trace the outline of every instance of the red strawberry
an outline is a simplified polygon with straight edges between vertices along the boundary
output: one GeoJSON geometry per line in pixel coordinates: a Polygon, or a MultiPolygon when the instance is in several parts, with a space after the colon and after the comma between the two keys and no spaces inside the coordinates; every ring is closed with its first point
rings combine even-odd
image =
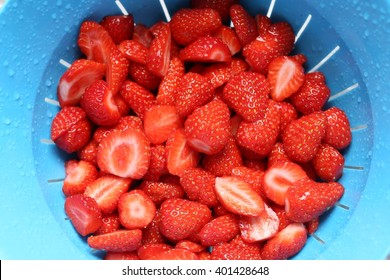
{"type": "Polygon", "coordinates": [[[92,126],[90,122],[87,118],[87,115],[83,109],[79,107],[71,106],[66,106],[57,113],[52,122],[51,127],[51,138],[58,147],[68,153],[72,153],[84,147],[89,141],[91,136],[92,130],[92,126]]]}
{"type": "Polygon", "coordinates": [[[182,187],[178,184],[171,184],[162,182],[148,181],[143,181],[139,187],[139,189],[145,192],[156,205],[159,205],[164,201],[169,198],[182,198],[185,194],[185,193],[182,187]]]}
{"type": "Polygon", "coordinates": [[[155,243],[153,244],[145,244],[140,247],[137,251],[137,253],[140,259],[145,260],[151,259],[152,258],[156,255],[160,254],[162,252],[172,249],[172,246],[162,243],[155,243]]]}
{"type": "Polygon", "coordinates": [[[251,122],[256,121],[263,118],[268,104],[268,95],[270,91],[269,83],[263,75],[253,72],[245,71],[238,74],[229,80],[223,90],[223,99],[227,104],[231,108],[244,119],[251,122]]]}
{"type": "Polygon", "coordinates": [[[128,229],[142,229],[147,227],[152,221],[154,217],[156,212],[156,208],[154,203],[150,197],[143,191],[139,189],[136,189],[124,194],[119,198],[118,205],[118,210],[120,221],[123,226],[128,229]]]}
{"type": "Polygon", "coordinates": [[[77,151],[77,155],[80,160],[86,161],[91,163],[96,166],[97,165],[96,160],[97,148],[99,143],[93,139],[86,144],[86,145],[77,151]]]}
{"type": "Polygon", "coordinates": [[[106,68],[104,64],[93,61],[93,60],[80,59],[73,62],[72,64],[67,70],[61,77],[58,85],[57,92],[58,99],[61,107],[69,106],[78,105],[83,94],[86,88],[96,81],[102,79],[106,72],[106,68]]]}
{"type": "Polygon", "coordinates": [[[175,129],[182,127],[183,123],[183,119],[179,116],[175,107],[167,105],[155,105],[145,112],[144,117],[144,130],[145,134],[148,138],[152,144],[161,144],[165,142],[175,129]]]}
{"type": "Polygon", "coordinates": [[[188,143],[194,150],[207,154],[215,154],[221,151],[226,145],[231,134],[230,131],[230,111],[226,104],[222,101],[218,100],[214,100],[194,110],[192,114],[187,119],[184,124],[184,130],[188,143]]]}
{"type": "Polygon", "coordinates": [[[241,43],[238,36],[234,29],[224,25],[223,25],[215,31],[212,35],[214,37],[221,39],[223,43],[225,43],[228,47],[230,51],[232,56],[240,52],[241,48],[241,43]]]}
{"type": "Polygon", "coordinates": [[[285,208],[286,207],[275,204],[272,204],[271,206],[273,210],[276,214],[278,216],[279,222],[278,232],[285,228],[286,227],[290,224],[294,222],[290,220],[289,220],[286,214],[285,208]]]}
{"type": "Polygon", "coordinates": [[[148,90],[155,90],[158,88],[161,81],[161,78],[152,73],[147,67],[147,66],[142,64],[136,63],[131,63],[128,69],[129,75],[132,80],[137,83],[141,86],[148,90]]]}
{"type": "Polygon", "coordinates": [[[291,186],[297,181],[304,178],[308,178],[304,170],[297,164],[290,161],[278,161],[265,171],[263,183],[263,189],[266,196],[271,200],[276,203],[280,205],[285,205],[285,196],[288,189],[291,186]]]}
{"type": "Polygon", "coordinates": [[[279,226],[279,219],[276,213],[269,207],[265,204],[265,211],[258,216],[254,217],[240,217],[239,222],[239,226],[241,235],[243,240],[249,243],[251,243],[265,240],[270,238],[277,234],[279,226]]]}
{"type": "Polygon", "coordinates": [[[282,230],[277,233],[274,237],[267,241],[263,247],[261,255],[263,259],[270,260],[284,260],[289,258],[297,254],[304,246],[306,242],[307,238],[307,232],[305,226],[301,223],[292,223],[282,230]]]}
{"type": "Polygon", "coordinates": [[[135,179],[141,179],[145,174],[149,166],[150,154],[150,143],[144,134],[137,130],[128,130],[124,131],[114,131],[101,141],[98,148],[97,157],[97,162],[100,169],[105,172],[122,177],[127,177],[135,179]]]}
{"type": "Polygon", "coordinates": [[[283,134],[282,140],[285,151],[288,157],[293,161],[304,163],[310,161],[314,157],[317,152],[319,146],[325,134],[326,130],[326,115],[322,112],[315,112],[310,114],[293,121],[287,126],[283,134]]]}
{"type": "Polygon", "coordinates": [[[327,120],[326,125],[326,132],[323,141],[324,142],[340,150],[346,148],[351,143],[352,137],[349,120],[345,112],[339,108],[333,107],[325,111],[325,115],[327,120]]]}
{"type": "Polygon", "coordinates": [[[179,55],[180,59],[186,62],[230,62],[232,58],[231,57],[232,55],[229,48],[220,38],[208,36],[204,36],[197,39],[193,42],[187,46],[180,50],[180,54],[179,55]]]}
{"type": "Polygon", "coordinates": [[[143,24],[137,24],[134,26],[134,30],[133,37],[132,39],[140,43],[147,48],[149,48],[153,39],[154,39],[154,36],[148,27],[147,27],[143,24]]]}
{"type": "Polygon", "coordinates": [[[228,243],[222,243],[213,247],[211,254],[211,260],[261,260],[261,251],[260,246],[256,243],[251,244],[243,241],[239,234],[237,237],[228,243]]]}
{"type": "Polygon", "coordinates": [[[263,197],[261,198],[265,198],[262,188],[264,173],[263,171],[244,166],[236,166],[238,167],[234,167],[231,171],[231,176],[233,176],[242,179],[246,182],[250,184],[253,189],[263,197]]]}
{"type": "Polygon", "coordinates": [[[298,111],[305,115],[309,114],[316,111],[320,111],[329,99],[330,93],[330,89],[326,86],[325,78],[323,74],[319,72],[315,72],[306,74],[304,80],[303,84],[299,90],[290,97],[292,103],[298,111]]]}
{"type": "Polygon", "coordinates": [[[138,260],[140,259],[135,251],[131,251],[133,252],[107,252],[104,257],[104,260],[138,260]]]}
{"type": "Polygon", "coordinates": [[[132,15],[113,15],[111,16],[105,16],[102,20],[100,24],[107,30],[113,40],[115,44],[118,44],[125,40],[126,40],[130,39],[133,35],[134,29],[134,19],[132,15]]]}
{"type": "Polygon", "coordinates": [[[329,182],[337,181],[341,177],[343,173],[343,169],[345,160],[342,154],[335,148],[327,144],[321,144],[316,155],[315,156],[312,161],[316,174],[323,180],[329,182]]]}
{"type": "Polygon", "coordinates": [[[268,67],[268,73],[267,78],[270,84],[271,88],[271,98],[276,101],[282,101],[298,91],[304,82],[305,78],[304,69],[301,64],[291,57],[287,56],[281,56],[276,58],[271,61],[268,67]]]}
{"type": "Polygon", "coordinates": [[[125,56],[117,48],[111,51],[106,64],[107,66],[106,80],[108,84],[109,88],[114,96],[117,93],[121,87],[123,82],[126,80],[128,74],[129,62],[125,56]]]}
{"type": "Polygon", "coordinates": [[[172,36],[177,43],[184,46],[188,45],[193,42],[197,39],[204,36],[208,35],[212,33],[216,30],[222,25],[221,16],[216,10],[208,8],[201,9],[181,9],[173,15],[171,20],[169,24],[171,28],[172,36]]]}
{"type": "Polygon", "coordinates": [[[292,121],[297,119],[298,117],[298,113],[294,106],[290,103],[281,101],[283,102],[278,102],[274,103],[275,106],[279,112],[280,118],[280,133],[279,138],[280,140],[286,128],[291,122],[292,121]]]}
{"type": "Polygon", "coordinates": [[[175,95],[176,89],[181,79],[185,73],[185,69],[184,62],[177,57],[172,57],[166,76],[162,79],[158,89],[158,91],[156,99],[158,104],[165,105],[175,105],[175,95]]]}
{"type": "Polygon", "coordinates": [[[181,79],[176,89],[175,98],[175,104],[177,111],[180,116],[187,116],[191,114],[196,108],[205,104],[210,101],[213,96],[214,92],[213,88],[209,80],[199,74],[189,72],[184,75],[181,79]]]}
{"type": "Polygon", "coordinates": [[[229,18],[229,14],[230,6],[239,1],[235,0],[192,0],[191,3],[191,7],[194,8],[211,8],[217,10],[221,16],[222,20],[225,21],[229,18]]]}
{"type": "Polygon", "coordinates": [[[180,178],[180,182],[185,192],[190,200],[199,202],[206,205],[211,208],[217,205],[218,203],[214,190],[215,182],[215,176],[207,171],[200,168],[188,168],[182,173],[180,178]]]}
{"type": "Polygon", "coordinates": [[[268,160],[267,165],[268,168],[272,167],[273,164],[281,162],[286,161],[290,161],[287,155],[286,154],[282,143],[278,142],[277,142],[272,149],[268,156],[268,160]]]}
{"type": "Polygon", "coordinates": [[[172,241],[178,241],[186,238],[195,233],[198,233],[203,226],[211,220],[211,212],[209,208],[203,204],[185,199],[177,198],[172,198],[164,201],[160,208],[161,219],[159,224],[159,228],[162,234],[172,241]]]}
{"type": "Polygon", "coordinates": [[[159,223],[161,216],[159,210],[160,209],[156,209],[156,213],[154,218],[150,224],[144,229],[142,230],[143,234],[143,238],[142,241],[144,245],[149,244],[153,244],[164,243],[166,242],[166,238],[162,235],[159,229],[159,223]]]}
{"type": "Polygon", "coordinates": [[[188,168],[197,166],[199,159],[198,152],[194,151],[188,144],[188,142],[182,129],[177,129],[168,139],[166,143],[166,148],[167,166],[169,173],[175,175],[179,175],[188,168]]]}
{"type": "Polygon", "coordinates": [[[102,80],[98,80],[86,89],[81,99],[80,104],[87,114],[90,120],[94,123],[101,126],[112,126],[116,124],[120,120],[121,115],[115,101],[113,97],[113,93],[110,89],[108,84],[102,80]]]}
{"type": "Polygon", "coordinates": [[[109,214],[103,214],[102,217],[102,222],[103,222],[101,226],[94,234],[95,235],[103,234],[113,232],[119,229],[121,225],[120,226],[120,222],[119,217],[117,213],[113,213],[109,214]]]}
{"type": "Polygon", "coordinates": [[[125,117],[121,117],[117,124],[114,128],[114,130],[122,131],[129,130],[134,130],[143,131],[143,126],[142,121],[139,117],[135,116],[123,116],[125,117]]]}
{"type": "Polygon", "coordinates": [[[265,209],[264,202],[260,195],[247,183],[243,180],[236,177],[228,176],[218,177],[217,176],[215,184],[215,190],[217,197],[219,201],[226,209],[235,214],[246,216],[259,216],[265,209]]]}
{"type": "Polygon", "coordinates": [[[286,195],[285,206],[287,217],[291,220],[297,222],[307,222],[317,217],[318,217],[334,205],[344,194],[344,187],[340,184],[336,182],[324,183],[319,183],[307,178],[306,179],[302,179],[296,182],[287,190],[286,195]]]}
{"type": "Polygon", "coordinates": [[[81,51],[87,58],[87,59],[102,63],[107,63],[110,54],[113,49],[117,48],[115,44],[107,30],[103,26],[96,22],[87,20],[82,23],[79,33],[77,42],[79,47],[81,51]]]}
{"type": "Polygon", "coordinates": [[[102,214],[95,200],[82,194],[78,194],[67,197],[65,201],[65,206],[64,206],[67,217],[68,216],[77,232],[81,235],[85,236],[94,232],[99,229],[102,224],[102,214]]]}
{"type": "Polygon", "coordinates": [[[120,93],[123,97],[126,102],[130,105],[131,109],[135,112],[137,116],[143,119],[144,113],[149,109],[155,104],[155,96],[148,90],[143,87],[132,81],[127,80],[123,84],[120,93]]]}
{"type": "Polygon", "coordinates": [[[168,173],[166,159],[167,161],[166,156],[165,145],[158,145],[154,146],[151,146],[150,151],[151,156],[150,157],[150,164],[147,172],[144,176],[143,179],[149,181],[158,181],[161,176],[168,173]]]}
{"type": "Polygon", "coordinates": [[[246,167],[248,167],[255,170],[262,171],[264,172],[266,169],[266,160],[261,160],[251,159],[253,160],[248,159],[244,159],[243,164],[246,167]]]}
{"type": "Polygon", "coordinates": [[[95,166],[91,163],[87,161],[79,160],[81,161],[73,160],[69,160],[65,162],[65,168],[66,176],[63,185],[62,190],[65,196],[69,196],[83,193],[88,185],[95,180],[98,176],[98,172],[95,166]]]}
{"type": "Polygon", "coordinates": [[[142,44],[135,40],[126,40],[121,42],[118,46],[118,48],[129,61],[145,65],[146,63],[147,56],[148,52],[148,48],[146,47],[142,44]]]}
{"type": "Polygon", "coordinates": [[[93,236],[88,237],[87,242],[90,247],[96,250],[103,250],[113,252],[129,252],[137,250],[142,244],[142,231],[138,229],[132,230],[119,230],[109,233],[93,236]]]}
{"type": "Polygon", "coordinates": [[[148,259],[152,260],[199,260],[198,256],[194,253],[190,251],[182,249],[178,249],[174,248],[166,251],[162,251],[154,255],[154,256],[148,259]]]}
{"type": "Polygon", "coordinates": [[[240,231],[237,218],[231,214],[227,214],[229,215],[220,216],[214,219],[205,225],[203,227],[199,233],[200,240],[203,246],[213,246],[224,242],[228,242],[234,238],[240,231]]]}
{"type": "Polygon", "coordinates": [[[159,22],[158,33],[151,43],[148,52],[146,60],[146,65],[149,70],[155,75],[161,77],[165,76],[168,70],[170,61],[171,43],[171,32],[169,24],[163,22],[159,22]]]}
{"type": "Polygon", "coordinates": [[[251,42],[256,39],[258,35],[257,31],[257,27],[255,19],[246,11],[244,7],[238,4],[230,6],[230,16],[235,30],[240,41],[242,46],[244,47],[251,42]]]}
{"type": "Polygon", "coordinates": [[[182,240],[175,244],[175,249],[181,249],[190,251],[194,253],[198,253],[205,250],[205,247],[199,244],[192,241],[186,240],[182,240]]]}
{"type": "Polygon", "coordinates": [[[87,196],[94,198],[102,212],[102,213],[107,214],[114,212],[117,208],[119,197],[124,193],[128,191],[130,184],[132,180],[128,178],[123,178],[112,175],[106,175],[98,178],[96,180],[89,184],[84,193],[87,196]]]}
{"type": "Polygon", "coordinates": [[[265,15],[261,14],[257,14],[255,17],[256,24],[257,28],[257,32],[259,36],[264,37],[264,36],[268,31],[268,30],[272,24],[270,18],[265,15]]]}

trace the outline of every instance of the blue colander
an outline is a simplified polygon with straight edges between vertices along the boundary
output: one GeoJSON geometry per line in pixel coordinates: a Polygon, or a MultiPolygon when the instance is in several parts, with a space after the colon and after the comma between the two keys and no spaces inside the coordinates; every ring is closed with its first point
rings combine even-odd
{"type": "MultiPolygon", "coordinates": [[[[83,239],[75,231],[63,210],[64,197],[61,191],[64,174],[64,161],[69,157],[49,142],[51,121],[60,108],[55,105],[57,82],[66,69],[59,61],[71,62],[81,56],[76,44],[77,35],[81,21],[88,19],[100,21],[104,15],[122,13],[113,0],[98,1],[84,0],[6,0],[0,11],[0,145],[1,149],[0,174],[0,259],[96,259],[101,257],[98,252],[91,250],[83,239]]],[[[308,57],[307,71],[321,70],[325,75],[332,94],[327,106],[338,106],[347,113],[352,126],[353,142],[346,152],[346,164],[341,181],[346,190],[341,202],[324,215],[315,236],[309,237],[307,244],[294,259],[387,259],[390,252],[390,92],[390,1],[300,0],[242,0],[242,4],[252,13],[268,13],[273,21],[286,20],[290,22],[299,38],[295,48],[295,53],[303,53],[308,57]]],[[[158,0],[142,1],[122,0],[123,7],[133,15],[137,23],[151,24],[166,17],[158,0]]],[[[180,8],[189,5],[189,1],[166,0],[167,10],[172,14],[180,8]]]]}

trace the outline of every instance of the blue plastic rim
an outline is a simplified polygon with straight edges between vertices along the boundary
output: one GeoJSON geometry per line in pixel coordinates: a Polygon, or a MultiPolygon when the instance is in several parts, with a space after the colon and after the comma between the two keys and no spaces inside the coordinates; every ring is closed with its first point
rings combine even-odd
{"type": "MultiPolygon", "coordinates": [[[[104,15],[121,13],[114,1],[62,1],[8,0],[0,13],[0,143],[2,148],[0,166],[0,223],[0,259],[96,259],[101,257],[99,253],[93,252],[79,236],[65,217],[61,182],[47,181],[64,177],[64,160],[68,157],[52,145],[45,144],[42,140],[50,138],[50,123],[59,108],[45,102],[45,97],[56,99],[56,85],[65,68],[59,63],[60,59],[71,62],[80,56],[76,43],[78,29],[82,20],[89,19],[100,20],[104,15]]],[[[309,15],[313,16],[308,26],[298,41],[295,49],[295,53],[304,53],[308,58],[308,71],[330,53],[335,53],[319,70],[323,72],[334,97],[327,106],[337,106],[346,111],[353,128],[353,142],[346,152],[346,168],[340,181],[347,189],[340,203],[349,206],[349,210],[338,207],[333,208],[323,217],[317,234],[325,243],[321,243],[311,237],[302,251],[293,259],[386,259],[390,251],[390,180],[386,177],[390,163],[389,135],[390,121],[390,91],[387,84],[390,74],[390,1],[344,1],[338,0],[312,1],[277,0],[271,17],[273,21],[288,20],[297,33],[309,15]]],[[[144,1],[122,0],[122,4],[134,16],[137,23],[151,24],[157,20],[164,20],[164,14],[158,0],[144,1]]],[[[271,1],[258,1],[249,0],[240,2],[254,15],[258,13],[266,14],[271,1]]],[[[180,8],[188,5],[190,1],[166,0],[168,10],[172,13],[180,8]]]]}

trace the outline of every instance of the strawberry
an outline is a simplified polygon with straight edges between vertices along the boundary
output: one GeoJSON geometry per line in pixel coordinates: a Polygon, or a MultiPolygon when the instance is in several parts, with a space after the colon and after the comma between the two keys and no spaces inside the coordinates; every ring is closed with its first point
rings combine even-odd
{"type": "Polygon", "coordinates": [[[184,75],[181,79],[176,89],[175,98],[175,104],[177,111],[180,116],[187,116],[191,114],[196,108],[205,104],[210,101],[213,96],[214,92],[213,88],[209,80],[199,74],[189,72],[184,75]]]}
{"type": "Polygon", "coordinates": [[[283,134],[282,140],[285,151],[288,157],[293,161],[304,163],[310,161],[314,157],[318,150],[319,145],[324,137],[326,130],[326,115],[322,112],[315,112],[310,114],[293,121],[287,126],[283,134]]]}
{"type": "Polygon", "coordinates": [[[230,16],[235,30],[240,41],[242,46],[244,47],[254,40],[255,40],[258,34],[257,31],[257,27],[255,19],[246,11],[244,7],[239,4],[235,4],[230,7],[230,16]]]}
{"type": "Polygon", "coordinates": [[[67,70],[61,77],[57,89],[57,94],[59,102],[61,107],[78,105],[83,94],[86,88],[96,81],[102,79],[106,72],[106,68],[104,64],[90,60],[80,59],[73,62],[72,64],[67,70]]]}
{"type": "Polygon", "coordinates": [[[165,145],[157,145],[155,146],[151,146],[150,149],[150,164],[147,172],[142,179],[146,180],[153,181],[158,181],[160,177],[164,174],[168,173],[166,160],[166,156],[165,145]]]}
{"type": "Polygon", "coordinates": [[[98,80],[86,89],[81,99],[80,104],[87,114],[90,120],[94,123],[101,126],[112,126],[116,124],[120,119],[121,115],[113,97],[113,93],[110,89],[108,83],[102,80],[98,80]]]}
{"type": "Polygon", "coordinates": [[[314,157],[312,161],[316,174],[323,180],[328,182],[332,182],[337,181],[341,177],[343,173],[343,169],[345,160],[342,154],[335,148],[327,144],[321,144],[316,155],[314,157]]]}
{"type": "Polygon", "coordinates": [[[347,147],[351,143],[352,137],[349,120],[345,112],[339,108],[333,107],[325,110],[325,115],[327,120],[326,125],[326,132],[324,137],[323,142],[332,146],[337,149],[341,150],[347,147]]]}
{"type": "Polygon", "coordinates": [[[192,114],[188,116],[184,124],[184,132],[189,145],[196,151],[208,154],[215,154],[221,151],[227,144],[230,135],[230,111],[226,104],[222,101],[218,100],[214,100],[194,110],[192,114]]]}
{"type": "Polygon", "coordinates": [[[211,208],[217,205],[218,203],[214,190],[215,182],[215,176],[209,172],[200,168],[193,167],[187,169],[182,173],[180,178],[180,182],[185,192],[190,200],[199,202],[206,205],[211,208]]]}
{"type": "Polygon", "coordinates": [[[139,63],[140,64],[145,65],[146,63],[147,56],[148,52],[148,48],[139,42],[135,40],[123,40],[118,46],[118,48],[127,59],[131,62],[139,63]]]}
{"type": "Polygon", "coordinates": [[[232,56],[229,48],[220,38],[208,36],[204,36],[197,39],[193,42],[182,49],[180,51],[179,55],[180,59],[186,62],[231,62],[232,56]]]}
{"type": "Polygon", "coordinates": [[[75,194],[77,195],[68,196],[65,201],[65,207],[64,205],[66,215],[68,216],[77,232],[81,235],[85,236],[94,232],[99,229],[102,224],[102,214],[95,200],[82,194],[75,194]]]}
{"type": "Polygon", "coordinates": [[[282,101],[289,97],[293,94],[298,91],[303,84],[305,79],[304,69],[301,64],[291,57],[287,56],[281,56],[274,59],[269,63],[268,70],[267,78],[270,84],[271,88],[271,98],[276,101],[282,101]]]}
{"type": "Polygon", "coordinates": [[[261,250],[259,245],[255,243],[251,244],[244,241],[239,234],[238,236],[228,243],[222,243],[213,247],[211,254],[211,260],[261,260],[261,250]]]}
{"type": "Polygon", "coordinates": [[[186,238],[195,233],[198,233],[205,224],[211,220],[211,212],[209,208],[203,204],[185,199],[177,198],[172,198],[164,201],[160,208],[161,219],[159,224],[159,228],[162,234],[172,241],[178,241],[186,238]]]}
{"type": "Polygon", "coordinates": [[[130,185],[132,180],[128,178],[123,178],[112,175],[106,175],[98,178],[89,184],[85,190],[84,195],[94,198],[97,203],[103,214],[109,214],[113,212],[117,209],[118,201],[122,194],[128,191],[130,185]]]}
{"type": "Polygon", "coordinates": [[[255,192],[251,185],[247,183],[243,180],[239,178],[230,176],[225,176],[223,177],[217,177],[215,183],[215,192],[219,201],[226,209],[235,214],[246,216],[259,216],[264,210],[265,205],[263,200],[259,194],[255,192]]]}
{"type": "Polygon", "coordinates": [[[297,254],[304,246],[306,242],[307,238],[307,232],[305,226],[301,223],[292,223],[282,230],[277,233],[274,237],[267,241],[263,247],[261,255],[263,259],[268,260],[284,260],[289,258],[297,254]]]}
{"type": "Polygon", "coordinates": [[[287,155],[286,154],[282,143],[278,142],[277,141],[268,156],[268,160],[267,165],[268,168],[272,167],[273,164],[278,163],[280,163],[277,165],[281,165],[281,162],[288,161],[290,161],[287,155]]]}
{"type": "Polygon", "coordinates": [[[227,104],[231,108],[245,120],[252,122],[263,118],[268,104],[268,95],[270,91],[270,87],[268,81],[263,75],[256,73],[247,71],[243,71],[229,80],[223,90],[223,99],[227,104]]]}
{"type": "Polygon", "coordinates": [[[290,103],[282,101],[283,102],[278,102],[274,103],[275,106],[279,112],[280,118],[280,131],[279,138],[280,140],[286,128],[291,122],[292,121],[297,119],[298,117],[298,112],[294,106],[290,103]]]}
{"type": "Polygon", "coordinates": [[[176,12],[172,17],[170,24],[173,39],[179,44],[184,46],[188,45],[193,42],[197,39],[204,36],[208,35],[212,33],[216,30],[222,25],[221,16],[216,10],[209,8],[196,9],[192,9],[184,8],[176,12]]]}
{"type": "Polygon", "coordinates": [[[142,244],[142,231],[139,229],[135,229],[133,230],[119,230],[109,233],[93,236],[88,237],[87,242],[90,247],[96,250],[103,250],[111,252],[129,252],[137,250],[142,244]]]}
{"type": "Polygon", "coordinates": [[[99,143],[93,139],[91,139],[85,146],[78,150],[77,151],[77,157],[81,160],[89,162],[94,165],[96,166],[97,165],[96,160],[97,148],[99,143]]]}
{"type": "Polygon", "coordinates": [[[185,192],[181,186],[177,184],[172,184],[161,182],[147,181],[143,181],[139,187],[139,189],[145,192],[156,205],[159,205],[164,201],[169,198],[180,198],[184,197],[185,192]]]}
{"type": "Polygon", "coordinates": [[[109,88],[114,96],[115,96],[121,87],[123,82],[126,80],[128,74],[129,62],[125,56],[117,49],[112,50],[108,58],[106,72],[106,80],[108,84],[109,88]]]}
{"type": "Polygon", "coordinates": [[[104,260],[138,260],[140,259],[137,254],[136,251],[131,251],[133,252],[107,252],[104,257],[104,260]]]}
{"type": "Polygon", "coordinates": [[[163,22],[159,22],[159,32],[152,41],[150,46],[148,52],[146,59],[146,65],[149,70],[155,75],[161,77],[165,76],[168,70],[170,61],[171,43],[171,32],[169,24],[163,22]]]}
{"type": "Polygon", "coordinates": [[[329,99],[330,94],[330,90],[326,84],[324,75],[320,72],[315,72],[306,74],[304,80],[303,84],[299,90],[290,97],[291,102],[298,111],[305,115],[309,114],[316,111],[320,111],[329,99]]]}
{"type": "Polygon", "coordinates": [[[130,229],[142,229],[147,227],[152,221],[154,217],[156,212],[156,208],[154,203],[150,197],[142,190],[138,189],[135,189],[120,196],[118,203],[118,208],[119,218],[121,223],[125,228],[130,229]]]}
{"type": "Polygon", "coordinates": [[[181,249],[190,251],[194,253],[198,253],[204,251],[206,248],[203,246],[199,244],[192,241],[186,240],[182,240],[175,244],[175,249],[181,249]]]}
{"type": "Polygon", "coordinates": [[[151,259],[152,258],[156,255],[160,254],[162,252],[172,249],[172,246],[169,245],[164,243],[156,243],[152,244],[145,244],[140,247],[137,251],[137,253],[140,259],[145,260],[151,259]]]}
{"type": "Polygon", "coordinates": [[[131,14],[129,15],[117,15],[105,16],[100,23],[103,27],[107,30],[115,44],[118,44],[125,40],[132,38],[134,30],[134,19],[132,15],[131,14]]]}
{"type": "Polygon", "coordinates": [[[117,230],[121,227],[119,217],[117,213],[115,212],[116,213],[106,214],[102,214],[102,222],[103,222],[101,226],[98,230],[93,233],[95,235],[103,234],[113,232],[117,230]]]}
{"type": "Polygon", "coordinates": [[[212,220],[208,223],[203,226],[199,233],[200,238],[202,246],[213,246],[224,242],[228,242],[234,238],[240,231],[238,223],[236,216],[231,214],[220,216],[212,220]]]}
{"type": "Polygon", "coordinates": [[[263,171],[244,166],[237,166],[232,169],[230,175],[244,180],[246,182],[251,185],[252,188],[264,198],[265,198],[262,188],[264,173],[263,171]]]}
{"type": "Polygon", "coordinates": [[[308,178],[304,178],[295,182],[291,187],[289,187],[286,193],[285,206],[287,217],[291,220],[297,222],[307,222],[317,217],[318,217],[334,205],[344,194],[344,187],[340,184],[336,182],[324,183],[315,182],[308,178]]]}
{"type": "Polygon", "coordinates": [[[97,62],[104,63],[108,63],[108,58],[112,50],[117,48],[114,42],[109,33],[103,26],[98,23],[94,21],[87,20],[82,23],[79,31],[77,43],[81,51],[86,57],[89,60],[93,60],[97,62]]]}
{"type": "Polygon", "coordinates": [[[148,66],[138,63],[130,63],[128,70],[130,78],[141,86],[148,90],[152,91],[157,89],[158,88],[161,81],[161,78],[152,73],[147,67],[148,66]]]}
{"type": "Polygon", "coordinates": [[[166,143],[167,168],[169,172],[174,175],[180,175],[184,170],[188,168],[197,166],[199,159],[199,154],[190,147],[184,133],[183,129],[176,129],[168,139],[166,143]]]}
{"type": "Polygon", "coordinates": [[[242,239],[247,242],[251,243],[265,240],[270,238],[277,234],[279,226],[279,219],[275,212],[269,207],[265,204],[265,211],[258,216],[254,217],[240,217],[239,222],[239,227],[242,239]]]}
{"type": "MultiPolygon", "coordinates": [[[[139,117],[135,116],[124,116],[123,118],[122,116],[114,128],[114,130],[120,131],[133,130],[143,131],[143,126],[142,121],[139,117]]],[[[99,141],[100,142],[102,139],[99,141]]]]}
{"type": "Polygon", "coordinates": [[[84,147],[89,141],[91,136],[92,130],[92,125],[87,118],[87,114],[82,108],[73,106],[66,106],[59,111],[54,118],[51,125],[51,138],[58,147],[68,153],[72,153],[84,147]]]}
{"type": "Polygon", "coordinates": [[[159,209],[156,208],[156,213],[152,221],[146,228],[142,230],[143,234],[143,238],[142,241],[144,245],[149,244],[151,244],[166,243],[166,239],[161,233],[159,229],[159,222],[161,218],[160,214],[159,209]]]}
{"type": "Polygon", "coordinates": [[[137,24],[134,26],[134,30],[133,37],[132,39],[138,42],[144,46],[145,46],[148,50],[150,46],[152,41],[154,38],[154,36],[148,27],[147,27],[143,24],[137,24]]]}
{"type": "Polygon", "coordinates": [[[263,171],[263,173],[266,169],[266,161],[265,159],[261,160],[251,159],[253,160],[248,159],[244,159],[243,162],[243,166],[248,167],[255,170],[259,171],[263,171]]]}
{"type": "Polygon", "coordinates": [[[154,256],[148,259],[152,260],[199,260],[198,256],[194,253],[190,251],[182,249],[178,249],[174,248],[166,251],[162,251],[154,255],[154,256]]]}
{"type": "Polygon", "coordinates": [[[271,207],[278,217],[279,221],[279,223],[278,232],[285,228],[286,227],[294,221],[289,220],[286,213],[285,208],[286,207],[275,204],[271,204],[271,207]]]}
{"type": "Polygon", "coordinates": [[[191,0],[191,8],[211,8],[217,10],[221,16],[222,20],[225,21],[229,18],[229,12],[231,5],[232,5],[238,2],[237,0],[191,0]]]}
{"type": "Polygon", "coordinates": [[[175,95],[176,89],[181,79],[185,73],[185,69],[184,62],[177,57],[173,57],[171,60],[169,68],[168,68],[166,76],[162,79],[160,84],[158,88],[158,91],[156,99],[158,104],[165,105],[175,105],[175,95]]]}
{"type": "Polygon", "coordinates": [[[217,29],[212,35],[214,37],[221,39],[223,43],[225,43],[228,47],[230,51],[232,56],[240,52],[241,48],[242,48],[241,43],[238,36],[234,29],[224,25],[223,25],[217,29]]]}
{"type": "Polygon", "coordinates": [[[259,36],[264,37],[268,31],[268,30],[272,24],[270,18],[265,15],[261,14],[257,14],[255,17],[256,26],[257,28],[257,32],[259,36]]]}
{"type": "Polygon", "coordinates": [[[150,91],[139,85],[135,82],[127,80],[123,84],[120,93],[124,99],[130,106],[131,108],[136,114],[139,118],[143,119],[144,113],[153,106],[156,102],[155,97],[150,91]]]}
{"type": "Polygon", "coordinates": [[[150,154],[150,144],[147,138],[142,132],[135,130],[128,130],[124,131],[114,131],[101,141],[98,148],[97,157],[97,161],[99,168],[103,171],[117,176],[126,178],[127,177],[134,179],[141,179],[145,174],[149,166],[150,154]]]}
{"type": "Polygon", "coordinates": [[[304,170],[297,164],[290,161],[283,160],[276,162],[269,168],[265,171],[263,183],[263,189],[266,196],[271,200],[276,203],[280,205],[285,205],[285,196],[288,189],[291,186],[297,181],[304,178],[308,178],[304,170]]]}
{"type": "Polygon", "coordinates": [[[91,163],[87,161],[79,160],[81,161],[73,160],[69,160],[65,162],[65,171],[66,175],[63,184],[62,190],[65,196],[69,196],[83,193],[88,185],[95,180],[98,176],[98,172],[95,166],[91,163]]]}
{"type": "Polygon", "coordinates": [[[161,144],[165,142],[175,129],[183,127],[183,119],[179,116],[175,107],[167,105],[153,105],[150,109],[145,112],[144,117],[144,130],[145,134],[148,138],[152,144],[161,144]]]}

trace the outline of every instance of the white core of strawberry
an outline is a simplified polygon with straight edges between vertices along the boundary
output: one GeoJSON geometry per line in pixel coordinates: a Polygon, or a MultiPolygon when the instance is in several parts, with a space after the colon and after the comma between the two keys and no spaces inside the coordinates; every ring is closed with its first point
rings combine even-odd
{"type": "Polygon", "coordinates": [[[295,42],[293,43],[296,43],[299,39],[302,34],[305,30],[310,22],[312,18],[312,16],[313,15],[309,14],[304,23],[300,29],[295,37],[295,42]]]}
{"type": "Polygon", "coordinates": [[[168,23],[169,22],[171,21],[171,17],[166,5],[164,0],[159,0],[161,6],[164,13],[165,17],[168,23]]]}
{"type": "Polygon", "coordinates": [[[308,73],[311,73],[316,71],[323,65],[334,55],[339,51],[340,47],[340,46],[337,45],[330,53],[326,56],[316,65],[310,70],[309,69],[308,73]]]}
{"type": "Polygon", "coordinates": [[[119,0],[116,0],[115,3],[121,11],[123,15],[128,16],[126,15],[130,15],[129,14],[126,9],[123,5],[119,0]]]}

